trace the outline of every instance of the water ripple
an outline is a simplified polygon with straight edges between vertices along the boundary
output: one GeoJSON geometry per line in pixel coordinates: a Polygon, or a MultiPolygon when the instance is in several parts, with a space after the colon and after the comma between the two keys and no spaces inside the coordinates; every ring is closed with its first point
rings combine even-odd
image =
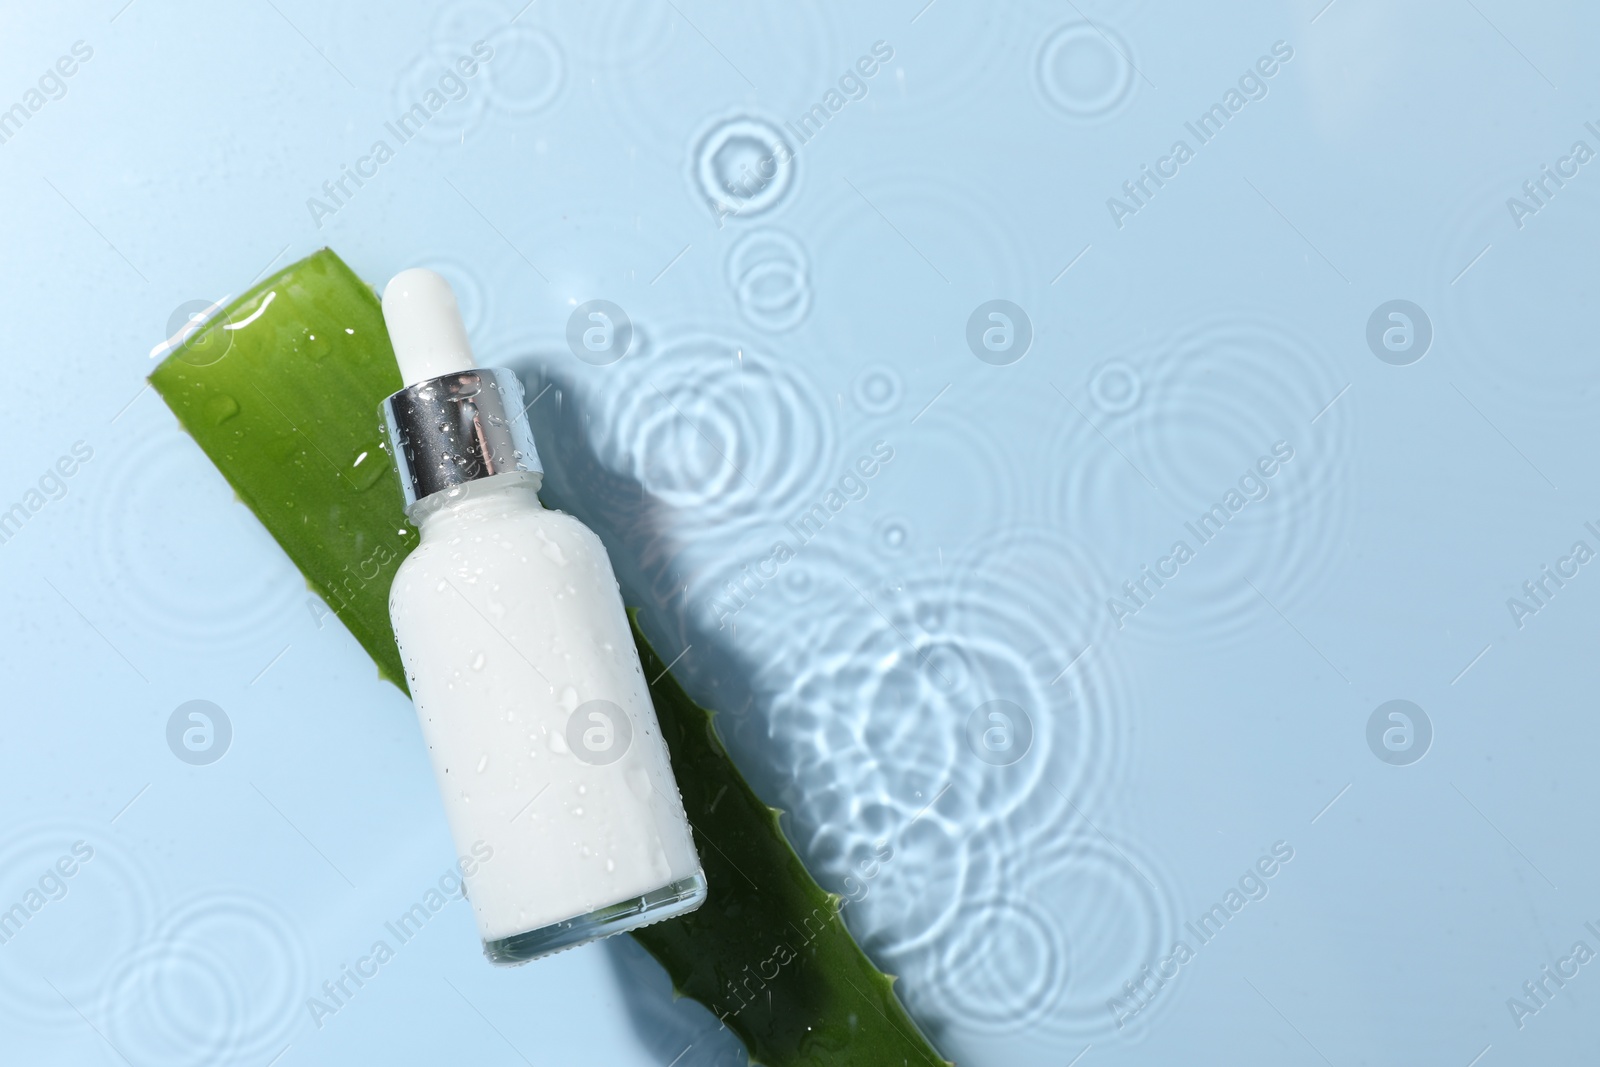
{"type": "Polygon", "coordinates": [[[960,919],[932,942],[889,954],[890,965],[904,980],[900,990],[913,1013],[947,1019],[960,1028],[989,1033],[1026,1032],[1040,1040],[1084,1041],[1117,1033],[1116,1018],[1106,1007],[1111,996],[1125,996],[1123,985],[1170,948],[1179,930],[1174,894],[1159,865],[1126,839],[1107,837],[1078,820],[1047,842],[1030,848],[998,837],[984,853],[1009,856],[997,878],[973,881],[959,905],[960,919]]]}
{"type": "Polygon", "coordinates": [[[832,412],[806,376],[798,369],[735,341],[704,335],[673,339],[648,355],[618,365],[630,379],[600,397],[602,427],[593,440],[601,463],[639,486],[669,511],[675,528],[689,527],[708,536],[736,537],[743,525],[771,520],[812,505],[832,474],[835,434],[832,412]]]}
{"type": "Polygon", "coordinates": [[[174,907],[150,939],[114,960],[102,997],[101,1011],[114,1044],[139,1062],[178,1065],[239,1061],[249,1058],[269,1058],[286,1044],[299,1021],[302,994],[310,979],[309,956],[303,937],[273,904],[245,892],[223,891],[197,896],[174,907]]]}
{"type": "Polygon", "coordinates": [[[106,961],[143,943],[154,925],[158,893],[148,871],[114,838],[108,836],[106,824],[74,820],[53,820],[19,828],[0,843],[0,911],[18,904],[29,909],[29,891],[35,892],[30,918],[0,946],[0,997],[10,1004],[9,1018],[54,1028],[82,1026],[76,1010],[90,1010],[95,1002],[106,961]],[[93,851],[87,862],[71,853],[78,841],[93,851]],[[56,865],[65,856],[75,874],[63,877],[56,865]],[[41,881],[54,871],[55,879],[41,888],[41,881]]]}
{"type": "MultiPolygon", "coordinates": [[[[95,569],[100,583],[114,601],[122,619],[170,639],[206,647],[246,642],[273,616],[300,607],[305,587],[250,511],[234,495],[189,436],[175,431],[141,435],[125,447],[97,450],[97,461],[107,463],[102,489],[94,495],[95,569]],[[173,525],[171,501],[190,501],[184,526],[173,525]],[[263,558],[280,559],[280,566],[260,567],[263,558]]],[[[93,617],[93,608],[79,603],[93,617]]]]}
{"type": "Polygon", "coordinates": [[[514,25],[494,36],[495,58],[483,68],[489,102],[497,108],[519,116],[536,114],[550,107],[559,97],[565,81],[565,61],[558,43],[545,32],[514,25]]]}
{"type": "MultiPolygon", "coordinates": [[[[1015,537],[990,558],[1007,561],[988,568],[963,560],[943,571],[900,577],[864,576],[857,560],[851,572],[818,576],[814,620],[757,668],[773,760],[792,776],[779,801],[790,813],[802,852],[835,881],[852,874],[836,863],[897,834],[953,842],[1003,822],[1009,834],[1026,841],[1049,839],[1073,808],[1100,795],[1121,767],[1125,687],[1111,658],[1087,659],[1064,671],[1081,644],[1082,612],[1040,600],[1033,564],[1092,571],[1092,564],[1047,532],[1015,537]],[[971,748],[966,724],[974,709],[998,698],[1019,709],[1031,726],[1031,743],[1017,760],[1001,766],[987,761],[971,748]]],[[[899,948],[926,939],[954,914],[931,895],[913,923],[875,929],[875,936],[899,948]]],[[[984,868],[1002,862],[1002,855],[973,855],[969,847],[961,864],[984,868]]]]}
{"type": "Polygon", "coordinates": [[[562,7],[546,13],[563,40],[568,41],[584,64],[610,70],[626,70],[652,66],[670,55],[682,42],[683,35],[694,36],[673,7],[644,0],[595,0],[590,3],[562,7]]]}
{"type": "Polygon", "coordinates": [[[741,113],[716,119],[696,137],[690,154],[692,194],[716,215],[728,214],[741,221],[770,212],[792,193],[799,173],[791,137],[770,119],[741,113]]]}
{"type": "Polygon", "coordinates": [[[1129,45],[1106,25],[1076,22],[1060,26],[1046,37],[1039,50],[1035,68],[1037,86],[1051,105],[1074,119],[1102,119],[1116,112],[1131,99],[1136,81],[1136,73],[1129,45]]]}
{"type": "Polygon", "coordinates": [[[132,1063],[190,1067],[233,1061],[239,1042],[244,994],[237,977],[208,945],[188,943],[179,945],[153,943],[142,945],[113,965],[107,985],[102,1012],[107,1039],[132,1063]]]}
{"type": "Polygon", "coordinates": [[[894,368],[885,364],[876,364],[865,369],[853,380],[851,392],[852,397],[859,408],[868,415],[883,415],[895,411],[903,400],[905,389],[902,378],[894,368]]]}
{"type": "MultiPolygon", "coordinates": [[[[434,44],[408,62],[398,76],[391,92],[392,113],[387,119],[396,126],[410,112],[414,121],[406,125],[407,138],[419,136],[426,140],[442,143],[459,140],[464,134],[480,125],[486,110],[488,95],[481,86],[462,79],[455,65],[459,58],[470,53],[470,40],[443,42],[434,44]],[[448,99],[448,85],[441,87],[441,78],[466,84],[466,93],[459,99],[448,99]],[[412,109],[420,105],[427,119],[416,129],[412,109]],[[430,93],[443,103],[436,112],[429,109],[427,100],[430,93]]],[[[486,78],[486,67],[479,70],[479,78],[486,78]]],[[[402,146],[397,143],[390,146],[396,150],[402,146]]]]}
{"type": "Polygon", "coordinates": [[[943,1014],[973,1028],[1007,1031],[1018,1030],[1036,1024],[1058,1001],[1069,976],[1065,940],[1054,916],[1031,903],[1006,896],[996,896],[964,904],[961,925],[944,939],[937,953],[938,968],[929,991],[946,1006],[943,1014]]]}
{"type": "Polygon", "coordinates": [[[1589,356],[1588,320],[1568,312],[1589,302],[1589,279],[1585,272],[1567,268],[1561,241],[1574,246],[1597,237],[1595,224],[1576,199],[1552,199],[1517,230],[1505,202],[1513,193],[1527,200],[1518,187],[1527,176],[1508,172],[1500,180],[1484,182],[1438,221],[1428,252],[1432,284],[1421,292],[1384,292],[1382,299],[1403,298],[1418,302],[1430,317],[1435,334],[1428,360],[1447,363],[1450,375],[1480,406],[1490,398],[1490,412],[1512,407],[1531,422],[1581,416],[1591,411],[1600,383],[1600,364],[1589,356]]]}
{"type": "MultiPolygon", "coordinates": [[[[1141,563],[1152,566],[1181,541],[1196,557],[1156,591],[1133,625],[1153,635],[1227,641],[1238,637],[1262,608],[1252,582],[1283,609],[1326,583],[1349,516],[1345,505],[1355,406],[1345,399],[1329,406],[1349,382],[1314,348],[1274,322],[1235,318],[1205,321],[1153,350],[1121,357],[1094,368],[1076,403],[1111,444],[1090,440],[1081,426],[1068,426],[1050,452],[1067,456],[1056,509],[1061,521],[1083,529],[1091,543],[1111,548],[1132,543],[1146,546],[1147,560],[1129,560],[1103,595],[1139,608],[1122,584],[1142,579],[1141,563]],[[1112,368],[1115,390],[1106,384],[1107,369],[1112,368]],[[1270,477],[1257,468],[1264,456],[1270,477]]],[[[1106,622],[1116,621],[1103,602],[1106,622]]]]}
{"type": "Polygon", "coordinates": [[[812,294],[805,248],[798,239],[778,229],[762,229],[749,232],[733,245],[727,256],[727,278],[745,318],[753,324],[772,332],[788,331],[798,325],[810,310],[812,294]]]}
{"type": "MultiPolygon", "coordinates": [[[[1015,890],[1050,915],[1068,949],[1071,975],[1040,1025],[1044,1031],[1085,1038],[1117,1032],[1114,1018],[1106,1004],[1112,996],[1125,996],[1124,984],[1168,951],[1180,933],[1176,894],[1162,866],[1135,842],[1102,823],[1109,836],[1080,822],[1074,832],[1029,850],[1015,890]]],[[[1155,1004],[1157,1011],[1176,998],[1169,997],[1155,1004]]]]}

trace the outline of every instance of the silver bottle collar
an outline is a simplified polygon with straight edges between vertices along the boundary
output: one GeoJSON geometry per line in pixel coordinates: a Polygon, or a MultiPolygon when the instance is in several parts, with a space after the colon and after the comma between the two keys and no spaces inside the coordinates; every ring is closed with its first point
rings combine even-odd
{"type": "Polygon", "coordinates": [[[476,480],[514,471],[543,474],[524,406],[522,385],[514,372],[505,368],[479,368],[422,381],[392,394],[380,406],[405,497],[406,509],[430,495],[476,480]]]}

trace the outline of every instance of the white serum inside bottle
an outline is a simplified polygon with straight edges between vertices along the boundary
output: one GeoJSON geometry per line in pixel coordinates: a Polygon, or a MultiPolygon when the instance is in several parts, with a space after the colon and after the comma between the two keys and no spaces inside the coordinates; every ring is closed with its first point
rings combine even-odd
{"type": "Polygon", "coordinates": [[[391,620],[458,854],[481,842],[493,852],[465,881],[486,954],[494,963],[513,964],[695,910],[705,900],[706,884],[609,559],[599,537],[571,516],[544,508],[537,495],[542,478],[517,377],[509,370],[476,368],[453,292],[439,274],[414,268],[392,278],[383,295],[383,312],[405,386],[382,405],[410,516],[420,530],[420,544],[402,563],[391,586],[391,620]]]}

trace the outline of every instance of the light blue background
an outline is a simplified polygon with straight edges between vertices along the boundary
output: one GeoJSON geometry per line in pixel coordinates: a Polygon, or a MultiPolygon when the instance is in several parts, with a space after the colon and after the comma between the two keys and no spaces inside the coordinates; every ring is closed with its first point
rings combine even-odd
{"type": "Polygon", "coordinates": [[[453,903],[320,1028],[305,1005],[437,879],[454,857],[413,717],[143,382],[175,308],[222,297],[327,243],[374,284],[410,265],[433,264],[457,284],[481,358],[525,371],[552,502],[596,526],[663,653],[721,717],[730,746],[824,884],[855,897],[846,918],[942,1051],[964,1064],[1541,1064],[1582,1062],[1599,1038],[1600,964],[1590,963],[1520,1029],[1506,1002],[1600,923],[1593,639],[1600,585],[1592,562],[1519,627],[1506,602],[1600,525],[1593,289],[1600,163],[1590,162],[1519,226],[1506,202],[1598,125],[1593,16],[1582,5],[1297,3],[721,4],[643,0],[366,4],[110,2],[9,6],[0,16],[0,107],[10,107],[78,40],[94,55],[0,150],[8,411],[0,430],[0,508],[11,506],[78,440],[94,454],[0,549],[7,728],[0,752],[0,909],[14,904],[77,839],[95,855],[0,951],[0,1060],[40,1064],[741,1063],[740,1047],[626,938],[504,972],[482,962],[468,907],[453,903]],[[797,155],[777,186],[720,223],[707,180],[754,159],[737,123],[795,121],[881,40],[894,55],[797,155]],[[319,227],[307,205],[478,38],[496,53],[466,91],[319,227]],[[1295,857],[1124,1026],[1107,1006],[1279,840],[1295,857]],[[895,457],[723,627],[716,599],[880,440],[895,457]],[[580,362],[564,341],[572,308],[599,297],[632,316],[634,348],[611,367],[580,362]],[[221,705],[234,735],[220,762],[189,767],[166,747],[167,717],[191,698],[221,705]],[[1032,748],[1009,767],[980,762],[965,739],[969,716],[988,700],[1010,700],[1032,723],[1032,748]],[[1367,746],[1368,716],[1392,698],[1416,701],[1433,726],[1425,758],[1394,767],[1367,746]],[[1021,306],[1034,334],[1021,361],[996,367],[968,350],[967,317],[993,298],[1021,306]],[[1395,298],[1421,306],[1434,334],[1420,362],[1391,366],[1367,346],[1368,316],[1395,298]],[[1281,440],[1294,454],[1209,545],[1185,530],[1281,440]],[[1209,144],[1185,130],[1280,40],[1294,53],[1209,144]],[[1196,557],[1121,626],[1106,602],[1182,538],[1196,557]],[[1106,202],[1183,138],[1196,154],[1120,228],[1106,202]]]}

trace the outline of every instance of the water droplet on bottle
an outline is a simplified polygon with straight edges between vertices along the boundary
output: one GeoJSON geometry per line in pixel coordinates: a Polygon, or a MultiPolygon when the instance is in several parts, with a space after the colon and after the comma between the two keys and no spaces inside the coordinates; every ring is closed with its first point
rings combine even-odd
{"type": "Polygon", "coordinates": [[[549,539],[544,530],[540,529],[535,532],[543,545],[542,552],[545,556],[563,567],[567,566],[567,561],[559,544],[549,539]]]}

